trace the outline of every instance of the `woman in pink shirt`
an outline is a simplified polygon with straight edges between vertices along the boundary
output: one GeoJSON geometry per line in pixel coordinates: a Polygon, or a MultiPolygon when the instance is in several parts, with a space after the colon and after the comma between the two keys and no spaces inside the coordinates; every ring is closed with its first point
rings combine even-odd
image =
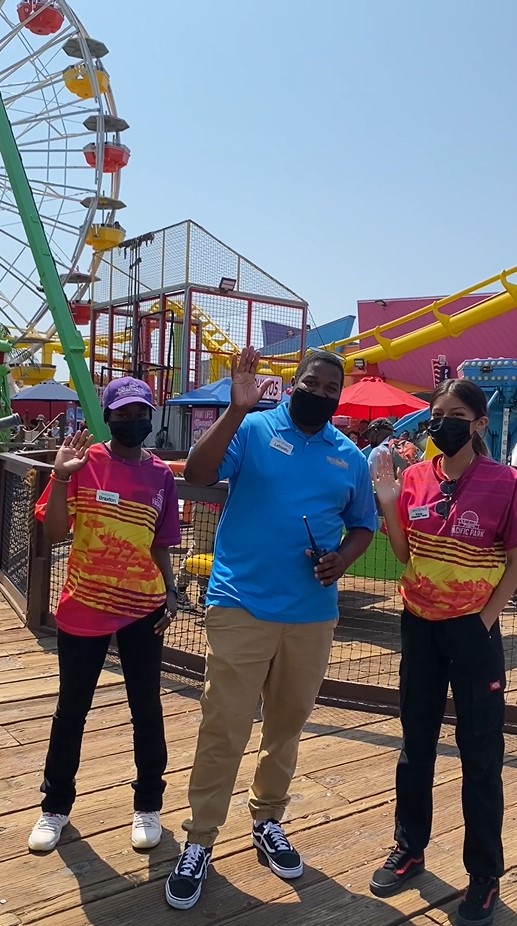
{"type": "Polygon", "coordinates": [[[430,400],[431,420],[427,431],[442,455],[410,466],[397,482],[389,454],[379,458],[373,478],[395,555],[406,566],[400,583],[404,607],[401,626],[400,712],[403,731],[403,743],[396,776],[395,848],[373,876],[369,886],[376,896],[390,896],[424,869],[424,851],[430,839],[432,818],[432,788],[437,745],[450,683],[457,715],[456,736],[463,769],[462,803],[465,824],[464,863],[469,875],[469,888],[458,909],[458,926],[488,926],[491,922],[504,868],[502,842],[503,800],[502,777],[505,670],[499,616],[517,585],[517,472],[489,458],[481,435],[489,424],[485,394],[474,383],[464,380],[447,380],[439,385],[430,400]]]}
{"type": "Polygon", "coordinates": [[[47,852],[56,846],[69,819],[76,794],[75,777],[78,769],[84,725],[112,635],[116,634],[134,731],[135,780],[132,843],[135,848],[152,848],[161,838],[160,814],[167,757],[160,693],[160,680],[163,634],[177,608],[177,596],[168,548],[180,542],[178,505],[174,479],[168,467],[142,445],[151,431],[152,391],[144,382],[127,377],[110,382],[103,395],[104,416],[112,434],[110,442],[93,445],[87,429],[66,438],[56,457],[50,483],[37,506],[36,515],[43,519],[46,535],[51,543],[63,542],[72,527],[73,535],[66,580],[56,614],[60,682],[58,704],[54,715],[44,772],[42,812],[29,837],[29,849],[47,852]]]}

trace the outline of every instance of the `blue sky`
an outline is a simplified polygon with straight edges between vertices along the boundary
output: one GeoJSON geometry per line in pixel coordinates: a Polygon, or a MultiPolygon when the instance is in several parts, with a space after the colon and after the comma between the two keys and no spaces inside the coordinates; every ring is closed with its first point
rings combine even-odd
{"type": "Polygon", "coordinates": [[[125,138],[133,153],[123,178],[124,223],[130,236],[191,217],[306,298],[317,323],[355,311],[357,299],[440,294],[458,290],[517,262],[515,215],[517,161],[515,91],[515,45],[517,6],[513,0],[435,0],[431,3],[399,0],[203,0],[188,3],[133,0],[71,0],[89,32],[111,48],[106,61],[120,114],[132,124],[125,138]]]}

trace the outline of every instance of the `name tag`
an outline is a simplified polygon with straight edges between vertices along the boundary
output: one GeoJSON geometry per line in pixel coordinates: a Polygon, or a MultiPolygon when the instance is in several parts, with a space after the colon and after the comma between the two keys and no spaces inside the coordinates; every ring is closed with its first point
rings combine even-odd
{"type": "Polygon", "coordinates": [[[429,518],[429,506],[422,506],[420,507],[416,507],[409,509],[409,520],[412,521],[418,520],[425,519],[429,518]]]}
{"type": "Polygon", "coordinates": [[[269,446],[278,451],[282,453],[287,455],[291,455],[294,449],[293,445],[279,438],[275,437],[270,441],[269,446]]]}
{"type": "Polygon", "coordinates": [[[119,505],[119,493],[100,490],[96,491],[96,499],[98,502],[113,505],[119,505]]]}

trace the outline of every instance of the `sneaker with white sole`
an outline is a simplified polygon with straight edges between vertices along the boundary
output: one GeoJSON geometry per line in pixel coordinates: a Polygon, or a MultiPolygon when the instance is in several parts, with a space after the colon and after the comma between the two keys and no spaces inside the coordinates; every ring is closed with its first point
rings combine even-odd
{"type": "Polygon", "coordinates": [[[254,823],[252,833],[253,845],[263,853],[267,859],[271,871],[280,878],[289,879],[300,877],[303,873],[303,863],[299,854],[290,843],[286,837],[283,829],[279,822],[274,820],[267,820],[254,823]]]}
{"type": "Polygon", "coordinates": [[[145,812],[135,810],[133,820],[131,838],[132,846],[136,849],[149,849],[158,845],[161,839],[162,833],[162,827],[160,821],[160,815],[159,811],[145,812]]]}
{"type": "Polygon", "coordinates": [[[28,839],[28,846],[31,851],[42,852],[47,852],[53,850],[59,841],[64,827],[69,823],[69,816],[67,815],[43,812],[33,828],[28,839]]]}
{"type": "Polygon", "coordinates": [[[203,847],[198,844],[191,844],[186,842],[184,850],[180,857],[176,867],[167,880],[165,887],[165,894],[167,902],[171,907],[178,909],[189,909],[195,905],[200,897],[204,881],[207,876],[212,853],[212,848],[203,847]]]}

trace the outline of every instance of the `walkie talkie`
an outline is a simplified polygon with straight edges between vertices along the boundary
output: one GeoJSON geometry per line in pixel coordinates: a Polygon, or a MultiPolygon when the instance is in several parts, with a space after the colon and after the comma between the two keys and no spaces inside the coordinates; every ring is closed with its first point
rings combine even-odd
{"type": "Polygon", "coordinates": [[[303,515],[303,518],[307,531],[309,539],[311,546],[311,558],[314,566],[318,566],[320,559],[328,552],[324,549],[320,549],[317,545],[309,525],[307,517],[303,515]]]}

